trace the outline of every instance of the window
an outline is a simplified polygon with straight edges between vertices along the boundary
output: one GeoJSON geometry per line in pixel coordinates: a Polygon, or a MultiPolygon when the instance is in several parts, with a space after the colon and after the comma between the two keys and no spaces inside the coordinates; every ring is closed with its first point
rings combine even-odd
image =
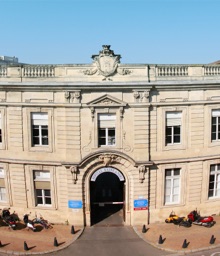
{"type": "Polygon", "coordinates": [[[180,112],[167,112],[166,115],[166,145],[179,144],[181,143],[181,123],[182,113],[180,112]]]}
{"type": "Polygon", "coordinates": [[[214,197],[220,197],[220,164],[215,164],[217,165],[211,165],[210,169],[209,186],[208,196],[209,198],[214,197]]]}
{"type": "Polygon", "coordinates": [[[6,188],[1,186],[0,184],[0,201],[5,202],[6,202],[6,188]]]}
{"type": "Polygon", "coordinates": [[[113,114],[99,114],[98,117],[98,145],[101,146],[114,146],[116,141],[115,140],[115,128],[116,116],[113,114]]]}
{"type": "Polygon", "coordinates": [[[34,171],[34,185],[35,191],[36,205],[51,206],[51,193],[50,176],[50,172],[48,171],[34,171]]]}
{"type": "Polygon", "coordinates": [[[6,195],[5,180],[4,169],[1,169],[0,167],[0,202],[6,202],[6,195]]]}
{"type": "Polygon", "coordinates": [[[180,169],[178,168],[174,168],[176,169],[166,169],[165,172],[165,205],[168,204],[170,204],[179,203],[180,199],[180,169]]]}
{"type": "Polygon", "coordinates": [[[31,114],[32,124],[32,146],[39,146],[48,145],[48,114],[46,113],[33,113],[31,114]]]}
{"type": "Polygon", "coordinates": [[[212,113],[212,119],[211,134],[211,141],[215,141],[220,140],[220,110],[213,110],[212,113]]]}

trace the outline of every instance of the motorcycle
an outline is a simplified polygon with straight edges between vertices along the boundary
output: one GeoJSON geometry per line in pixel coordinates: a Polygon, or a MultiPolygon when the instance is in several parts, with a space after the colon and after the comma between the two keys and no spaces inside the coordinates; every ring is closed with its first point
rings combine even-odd
{"type": "Polygon", "coordinates": [[[4,208],[1,213],[1,217],[3,221],[8,227],[13,229],[14,231],[16,228],[17,224],[15,218],[12,216],[16,213],[11,214],[10,212],[10,208],[4,208]]]}
{"type": "Polygon", "coordinates": [[[197,210],[194,210],[188,214],[188,218],[192,223],[193,224],[202,226],[207,227],[212,227],[215,223],[214,218],[211,216],[200,216],[200,215],[197,210]]]}
{"type": "Polygon", "coordinates": [[[25,214],[23,217],[23,221],[26,225],[27,228],[33,230],[31,231],[36,231],[36,227],[35,229],[34,222],[30,220],[29,219],[29,214],[25,214]]]}

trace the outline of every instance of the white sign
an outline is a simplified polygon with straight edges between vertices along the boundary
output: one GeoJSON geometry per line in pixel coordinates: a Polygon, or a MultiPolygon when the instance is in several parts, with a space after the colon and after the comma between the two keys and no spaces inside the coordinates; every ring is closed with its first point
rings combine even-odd
{"type": "Polygon", "coordinates": [[[121,172],[120,173],[117,169],[110,167],[104,167],[99,169],[92,175],[91,180],[92,181],[96,181],[97,178],[100,174],[109,172],[114,174],[118,177],[120,181],[124,181],[124,177],[121,172]]]}

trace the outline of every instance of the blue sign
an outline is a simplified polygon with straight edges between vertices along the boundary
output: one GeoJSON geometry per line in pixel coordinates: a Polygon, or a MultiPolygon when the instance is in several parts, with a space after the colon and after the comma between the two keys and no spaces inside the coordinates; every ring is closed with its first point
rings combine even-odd
{"type": "Polygon", "coordinates": [[[78,209],[82,208],[82,201],[78,200],[69,200],[68,202],[68,206],[69,208],[78,209]]]}
{"type": "Polygon", "coordinates": [[[137,199],[139,200],[134,200],[134,208],[143,208],[148,207],[148,200],[146,199],[137,199]]]}

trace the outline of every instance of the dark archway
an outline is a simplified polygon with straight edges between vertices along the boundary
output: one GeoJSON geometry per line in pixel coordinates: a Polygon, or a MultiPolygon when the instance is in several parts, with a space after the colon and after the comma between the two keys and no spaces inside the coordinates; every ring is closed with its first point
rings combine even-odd
{"type": "Polygon", "coordinates": [[[125,183],[124,177],[119,171],[113,168],[101,168],[95,172],[91,178],[90,183],[90,194],[91,216],[91,225],[106,225],[110,226],[119,225],[123,225],[124,219],[124,200],[125,196],[124,181],[125,183]]]}

